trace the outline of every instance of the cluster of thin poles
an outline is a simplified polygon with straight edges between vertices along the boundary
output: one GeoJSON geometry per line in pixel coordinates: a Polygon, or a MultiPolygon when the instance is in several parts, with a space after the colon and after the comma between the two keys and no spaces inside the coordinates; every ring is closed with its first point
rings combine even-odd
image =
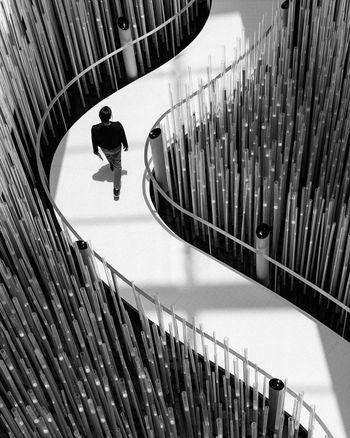
{"type": "MultiPolygon", "coordinates": [[[[14,149],[0,159],[2,197],[0,204],[1,237],[0,254],[0,424],[9,437],[83,437],[93,435],[100,437],[224,437],[269,436],[267,430],[268,419],[267,380],[258,369],[248,363],[247,353],[242,361],[231,355],[227,338],[224,349],[225,370],[218,367],[218,345],[214,337],[214,363],[210,362],[203,330],[190,330],[185,321],[178,323],[174,310],[166,332],[163,308],[155,298],[155,309],[158,316],[158,325],[147,320],[140,297],[132,283],[130,290],[134,295],[138,313],[129,313],[119,295],[117,277],[104,264],[108,289],[98,275],[94,258],[89,246],[71,240],[67,231],[59,231],[49,209],[45,208],[37,191],[32,192],[24,174],[18,171],[21,165],[14,149]]],[[[286,385],[274,419],[276,437],[282,437],[283,429],[290,438],[299,436],[303,395],[295,399],[293,414],[287,421],[284,412],[286,385]]],[[[310,414],[309,437],[313,436],[314,410],[310,414]]]]}
{"type": "Polygon", "coordinates": [[[171,147],[167,161],[169,190],[172,197],[187,209],[253,246],[255,242],[255,231],[260,222],[271,226],[271,256],[330,293],[345,304],[349,305],[350,277],[349,197],[350,187],[349,128],[350,106],[349,42],[350,32],[349,6],[345,0],[316,1],[306,0],[289,0],[283,4],[289,8],[275,11],[270,31],[264,34],[261,27],[252,47],[244,43],[238,49],[237,60],[228,71],[213,80],[208,66],[208,86],[202,85],[194,98],[190,99],[191,87],[186,89],[187,96],[183,105],[172,110],[163,127],[165,144],[171,147]]]}
{"type": "MultiPolygon", "coordinates": [[[[196,331],[190,334],[184,322],[181,336],[174,312],[168,335],[165,331],[162,308],[156,299],[159,326],[150,323],[145,316],[140,298],[133,287],[141,329],[126,309],[118,293],[117,278],[105,265],[108,289],[98,276],[91,250],[71,240],[68,233],[62,229],[32,184],[28,149],[34,141],[36,126],[50,99],[65,82],[66,66],[75,63],[77,71],[105,50],[108,39],[109,9],[98,2],[64,1],[46,2],[1,2],[1,79],[2,83],[0,181],[0,427],[10,437],[83,437],[93,435],[100,437],[192,437],[266,435],[268,412],[266,377],[261,390],[261,376],[255,367],[253,379],[246,355],[242,365],[233,359],[234,375],[230,374],[229,344],[225,343],[225,371],[220,370],[217,361],[210,363],[202,331],[199,336],[203,357],[199,356],[196,331]]],[[[274,433],[279,437],[287,427],[290,438],[298,436],[302,403],[302,394],[295,401],[293,413],[285,427],[284,404],[278,403],[274,433]]],[[[309,437],[314,426],[314,411],[310,415],[309,437]]],[[[92,73],[87,82],[97,80],[92,73]]],[[[69,108],[68,98],[64,95],[65,105],[69,108]]],[[[137,7],[142,1],[131,3],[137,7]]]]}
{"type": "MultiPolygon", "coordinates": [[[[132,39],[136,39],[160,25],[186,5],[188,0],[105,0],[101,1],[95,0],[40,0],[32,1],[20,0],[15,3],[11,0],[0,0],[1,37],[0,42],[0,60],[2,67],[0,71],[1,95],[1,123],[5,123],[13,130],[21,157],[28,174],[32,174],[28,155],[33,155],[37,129],[41,119],[49,104],[70,80],[92,64],[120,47],[120,40],[117,23],[119,17],[125,17],[129,21],[132,39]]],[[[169,31],[165,28],[136,44],[134,49],[140,76],[162,56],[167,57],[171,50],[180,45],[183,39],[193,26],[194,16],[198,11],[198,1],[192,9],[171,23],[169,31]]],[[[91,70],[77,81],[77,98],[81,106],[85,107],[87,97],[92,94],[99,97],[102,89],[116,90],[124,75],[122,59],[114,56],[101,65],[91,70]]],[[[69,118],[72,109],[70,96],[66,92],[51,112],[45,125],[44,138],[48,142],[49,134],[54,136],[58,124],[65,124],[69,118]]],[[[79,103],[75,99],[74,106],[79,103]]]]}

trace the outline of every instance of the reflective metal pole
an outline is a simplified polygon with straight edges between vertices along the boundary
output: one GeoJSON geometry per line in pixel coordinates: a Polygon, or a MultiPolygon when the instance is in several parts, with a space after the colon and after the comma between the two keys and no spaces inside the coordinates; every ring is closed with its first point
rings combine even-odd
{"type": "Polygon", "coordinates": [[[155,177],[158,183],[165,192],[168,192],[168,185],[166,173],[165,161],[163,145],[162,137],[160,128],[155,128],[150,132],[149,136],[153,162],[154,167],[155,177]]]}
{"type": "Polygon", "coordinates": [[[269,275],[269,262],[262,255],[269,255],[270,243],[269,244],[271,227],[264,223],[257,226],[256,233],[256,249],[260,250],[263,254],[256,254],[256,276],[259,281],[266,286],[268,285],[270,280],[269,275]]]}
{"type": "Polygon", "coordinates": [[[281,13],[283,26],[286,27],[288,22],[289,4],[289,0],[286,0],[282,2],[281,7],[281,13]]]}
{"type": "Polygon", "coordinates": [[[279,378],[274,378],[269,381],[269,403],[268,424],[267,426],[269,431],[275,431],[275,427],[276,423],[279,424],[282,404],[284,384],[279,378]]]}
{"type": "MultiPolygon", "coordinates": [[[[131,45],[126,47],[122,52],[127,78],[130,80],[134,80],[138,77],[138,73],[136,59],[134,51],[134,47],[131,45]]],[[[123,47],[132,42],[132,37],[128,19],[124,17],[120,17],[117,22],[118,26],[118,32],[121,44],[122,48],[123,47]]]]}

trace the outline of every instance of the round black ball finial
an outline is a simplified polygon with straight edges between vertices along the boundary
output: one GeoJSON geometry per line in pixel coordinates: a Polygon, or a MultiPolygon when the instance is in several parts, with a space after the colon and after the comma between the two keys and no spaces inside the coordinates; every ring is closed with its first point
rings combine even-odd
{"type": "Polygon", "coordinates": [[[159,128],[155,128],[152,130],[151,131],[149,135],[150,139],[154,139],[158,137],[161,133],[161,129],[159,128]]]}
{"type": "Polygon", "coordinates": [[[256,229],[256,236],[261,239],[265,238],[269,235],[271,228],[270,226],[264,223],[262,223],[258,225],[256,229]]]}
{"type": "Polygon", "coordinates": [[[281,5],[281,9],[282,9],[284,10],[289,8],[289,0],[285,0],[281,5]]]}
{"type": "Polygon", "coordinates": [[[274,390],[279,391],[284,389],[284,385],[283,381],[277,378],[272,378],[269,382],[269,384],[270,388],[274,390]]]}
{"type": "Polygon", "coordinates": [[[88,246],[87,242],[82,240],[79,240],[76,242],[79,250],[87,249],[88,247],[88,246]]]}
{"type": "Polygon", "coordinates": [[[127,18],[125,17],[119,17],[117,21],[118,27],[122,30],[127,30],[129,27],[129,22],[127,18]]]}

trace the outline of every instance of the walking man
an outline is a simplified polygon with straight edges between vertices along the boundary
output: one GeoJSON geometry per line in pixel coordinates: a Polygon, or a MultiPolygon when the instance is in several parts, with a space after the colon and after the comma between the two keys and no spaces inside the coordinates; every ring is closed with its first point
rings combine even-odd
{"type": "Polygon", "coordinates": [[[112,114],[111,108],[104,106],[99,112],[99,116],[101,123],[92,126],[91,130],[91,134],[93,149],[93,153],[101,158],[98,148],[100,148],[103,153],[110,164],[110,168],[114,171],[114,199],[118,200],[120,195],[121,181],[121,149],[123,144],[124,151],[128,151],[128,145],[124,129],[121,123],[117,121],[116,122],[110,121],[112,114]]]}

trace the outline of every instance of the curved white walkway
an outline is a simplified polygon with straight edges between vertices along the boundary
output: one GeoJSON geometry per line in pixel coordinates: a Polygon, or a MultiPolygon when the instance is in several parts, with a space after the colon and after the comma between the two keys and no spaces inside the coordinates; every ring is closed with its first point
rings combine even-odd
{"type": "Polygon", "coordinates": [[[87,240],[91,240],[93,248],[126,277],[150,294],[158,293],[163,304],[167,306],[174,304],[176,311],[190,321],[195,317],[197,324],[202,323],[205,331],[209,333],[216,332],[217,339],[229,338],[231,347],[242,353],[246,346],[249,350],[249,358],[271,374],[282,379],[288,378],[288,385],[295,391],[305,390],[305,400],[310,404],[315,404],[317,412],[336,438],[350,437],[350,346],[331,331],[317,323],[271,292],[227,268],[184,243],[155,221],[146,201],[148,185],[144,183],[144,168],[143,157],[145,142],[154,122],[169,108],[168,85],[180,78],[186,82],[189,65],[194,78],[201,76],[205,79],[208,54],[212,59],[212,65],[220,67],[225,43],[227,62],[231,61],[230,55],[243,26],[252,31],[265,11],[270,17],[272,0],[214,0],[210,19],[197,39],[172,61],[114,94],[90,111],[71,128],[61,143],[55,156],[51,170],[50,186],[55,202],[74,228],[87,240]],[[105,104],[111,106],[114,112],[114,118],[123,122],[129,142],[129,151],[123,154],[123,171],[121,197],[117,203],[112,200],[112,176],[107,161],[101,162],[92,152],[90,137],[91,125],[98,122],[98,111],[105,104]]]}

